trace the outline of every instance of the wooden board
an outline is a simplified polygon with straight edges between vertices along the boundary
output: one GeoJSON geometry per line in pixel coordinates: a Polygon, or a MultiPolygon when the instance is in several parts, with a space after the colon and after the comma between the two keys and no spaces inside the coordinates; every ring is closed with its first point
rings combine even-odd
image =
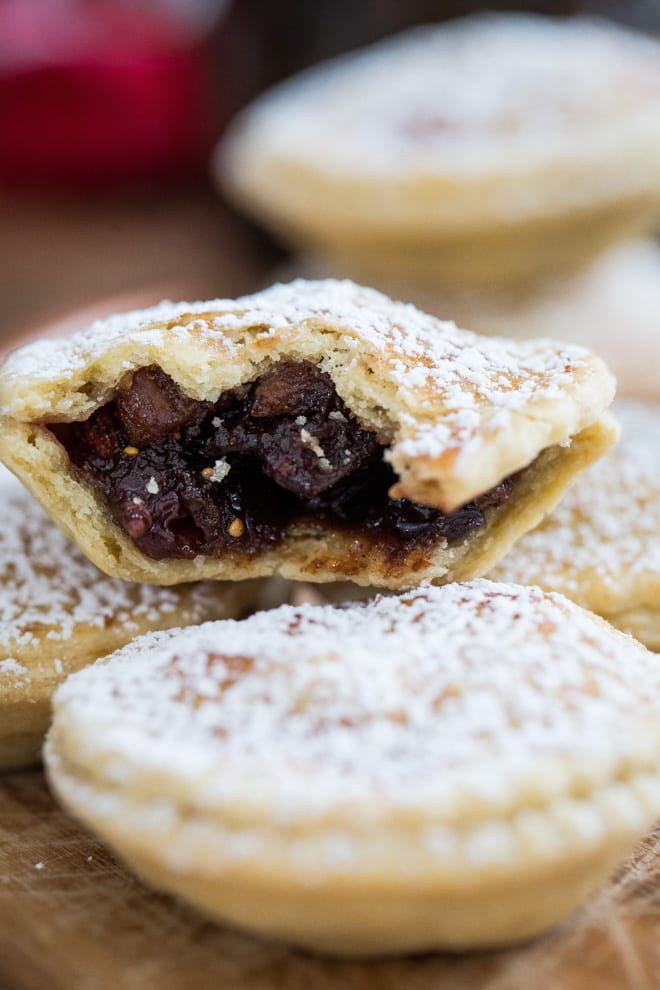
{"type": "Polygon", "coordinates": [[[388,962],[360,963],[319,960],[211,924],[166,896],[150,892],[94,840],[57,808],[39,772],[8,775],[0,780],[0,987],[4,990],[301,990],[561,990],[654,990],[660,986],[660,831],[648,837],[617,878],[560,928],[527,946],[511,951],[460,956],[430,956],[388,962]]]}

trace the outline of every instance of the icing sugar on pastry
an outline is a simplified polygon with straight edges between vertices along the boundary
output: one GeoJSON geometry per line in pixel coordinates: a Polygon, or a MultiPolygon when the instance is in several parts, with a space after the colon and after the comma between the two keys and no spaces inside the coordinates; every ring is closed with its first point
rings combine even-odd
{"type": "MultiPolygon", "coordinates": [[[[0,650],[12,649],[17,645],[37,645],[42,637],[62,643],[70,639],[77,627],[82,624],[103,630],[109,622],[119,622],[138,631],[137,618],[156,623],[164,616],[177,610],[181,600],[176,591],[146,585],[132,586],[120,580],[105,578],[59,530],[17,480],[2,467],[0,475],[0,491],[2,495],[3,523],[0,532],[0,650]]],[[[206,616],[213,594],[212,586],[200,587],[192,601],[191,621],[198,621],[206,616]]]]}
{"type": "MultiPolygon", "coordinates": [[[[399,277],[394,272],[384,278],[374,275],[371,284],[394,298],[403,299],[441,318],[450,313],[459,326],[467,326],[479,333],[518,339],[549,337],[591,348],[604,359],[617,378],[617,393],[650,400],[660,400],[660,377],[656,372],[660,359],[660,245],[654,240],[628,239],[603,253],[591,264],[569,275],[548,279],[525,290],[489,286],[485,291],[468,290],[451,291],[441,286],[399,277]]],[[[308,256],[291,261],[280,269],[282,275],[304,275],[308,278],[345,274],[346,266],[322,257],[308,256]]]]}
{"type": "MultiPolygon", "coordinates": [[[[558,394],[573,368],[585,368],[592,354],[583,348],[545,340],[514,342],[501,338],[484,338],[429,315],[408,304],[394,302],[384,295],[346,280],[307,281],[299,279],[235,301],[224,299],[192,303],[163,303],[149,309],[124,313],[94,322],[88,329],[68,338],[38,340],[11,354],[2,368],[3,400],[0,409],[6,415],[46,415],[52,410],[45,403],[49,395],[30,395],[20,386],[29,380],[49,382],[54,392],[56,384],[70,379],[74,386],[85,368],[133,335],[143,351],[177,341],[193,343],[212,361],[235,356],[241,344],[251,344],[256,357],[269,337],[276,341],[299,327],[325,320],[342,333],[341,346],[357,364],[359,350],[385,354],[384,368],[378,370],[403,391],[408,402],[414,402],[417,393],[431,387],[442,393],[449,411],[472,410],[480,399],[502,408],[516,409],[536,395],[550,399],[558,394]]],[[[93,408],[94,400],[74,394],[76,411],[93,408]]],[[[136,366],[136,360],[126,363],[126,371],[136,366]]]]}
{"type": "MultiPolygon", "coordinates": [[[[628,745],[612,730],[625,719],[656,713],[659,676],[651,654],[564,599],[540,591],[482,581],[421,590],[348,608],[289,606],[242,621],[144,637],[115,655],[111,664],[72,681],[57,696],[61,708],[70,700],[76,721],[99,725],[98,746],[130,759],[131,773],[168,767],[168,772],[194,775],[223,767],[204,798],[210,805],[227,806],[248,786],[263,786],[280,822],[328,814],[338,801],[367,809],[376,794],[390,807],[404,809],[443,793],[443,818],[460,798],[478,798],[506,810],[513,788],[548,758],[586,785],[595,768],[620,766],[628,745]],[[508,781],[492,776],[492,766],[506,762],[508,781]],[[149,747],[136,746],[137,734],[149,737],[149,747]]],[[[549,797],[557,777],[538,782],[537,796],[549,797]]],[[[88,757],[98,744],[87,741],[88,757]]]]}
{"type": "MultiPolygon", "coordinates": [[[[502,338],[485,338],[424,313],[409,304],[396,303],[379,293],[345,280],[306,281],[301,279],[242,299],[169,304],[99,320],[88,329],[66,340],[44,340],[30,344],[11,355],[2,369],[3,413],[12,417],[42,417],[52,413],[53,393],[66,382],[78,388],[84,371],[92,362],[119,350],[129,336],[134,338],[137,355],[124,363],[125,370],[133,369],[157,348],[187,343],[199,351],[199,359],[216,365],[236,355],[244,344],[255,368],[264,355],[264,339],[285,345],[298,329],[325,321],[340,335],[338,359],[327,358],[328,370],[341,359],[351,367],[364,361],[362,354],[381,356],[377,375],[400,394],[403,421],[414,426],[416,416],[430,420],[442,404],[442,418],[422,424],[421,436],[406,439],[404,453],[440,457],[452,450],[461,458],[484,444],[482,406],[488,406],[488,434],[507,431],[511,417],[530,403],[560,399],[576,374],[604,390],[595,371],[593,354],[584,348],[545,339],[513,342],[502,338]],[[50,384],[38,394],[27,390],[38,381],[50,384]]],[[[70,403],[76,414],[92,409],[99,402],[74,391],[70,403]]],[[[229,367],[223,369],[226,388],[240,383],[229,367]]],[[[189,368],[183,364],[181,380],[195,394],[189,368]]],[[[69,404],[60,402],[56,410],[62,415],[69,404]]]]}
{"type": "Polygon", "coordinates": [[[70,679],[59,691],[46,754],[53,787],[69,808],[106,838],[143,876],[225,920],[325,951],[367,955],[445,946],[492,945],[535,933],[572,909],[607,873],[660,811],[660,677],[654,657],[638,643],[565,599],[531,588],[482,581],[431,588],[343,608],[289,605],[241,622],[225,622],[145,636],[100,664],[70,679]]]}

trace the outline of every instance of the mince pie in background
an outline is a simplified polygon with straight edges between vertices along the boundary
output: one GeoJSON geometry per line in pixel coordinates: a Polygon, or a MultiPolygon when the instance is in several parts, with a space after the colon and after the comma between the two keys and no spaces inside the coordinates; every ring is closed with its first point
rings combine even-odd
{"type": "Polygon", "coordinates": [[[210,582],[170,589],[126,583],[100,573],[57,528],[21,484],[4,469],[0,467],[0,499],[2,503],[2,525],[0,529],[0,769],[30,765],[39,761],[42,741],[49,724],[51,695],[66,676],[147,631],[242,615],[258,603],[258,587],[252,583],[224,585],[210,582]]]}
{"type": "Polygon", "coordinates": [[[109,318],[70,338],[32,343],[11,354],[0,372],[1,456],[91,560],[110,575],[165,585],[205,578],[240,579],[272,575],[317,582],[345,580],[395,589],[413,586],[426,578],[441,582],[474,577],[489,568],[554,506],[576,475],[604,452],[617,437],[617,426],[605,411],[613,396],[614,380],[602,361],[586,350],[549,340],[517,342],[479,336],[349,282],[300,280],[236,300],[170,304],[109,318]]]}
{"type": "Polygon", "coordinates": [[[336,256],[349,276],[373,285],[387,275],[455,287],[513,285],[579,268],[615,241],[655,227],[660,217],[660,43],[601,21],[505,15],[468,18],[445,25],[419,28],[313,68],[269,91],[238,117],[217,151],[215,170],[223,190],[238,205],[295,247],[336,256]]]}
{"type": "Polygon", "coordinates": [[[217,919],[324,953],[369,956],[424,950],[497,946],[530,937],[564,917],[599,884],[660,814],[660,670],[654,653],[566,599],[537,589],[480,581],[432,587],[347,607],[284,606],[239,622],[208,623],[191,630],[151,634],[69,679],[56,695],[54,721],[44,751],[50,783],[66,807],[97,833],[149,883],[181,896],[217,919]]]}
{"type": "Polygon", "coordinates": [[[599,463],[583,475],[552,514],[536,529],[525,536],[491,573],[493,578],[539,585],[548,590],[560,592],[604,617],[614,625],[632,634],[652,649],[660,651],[660,404],[618,400],[613,409],[622,426],[622,439],[599,463]]]}

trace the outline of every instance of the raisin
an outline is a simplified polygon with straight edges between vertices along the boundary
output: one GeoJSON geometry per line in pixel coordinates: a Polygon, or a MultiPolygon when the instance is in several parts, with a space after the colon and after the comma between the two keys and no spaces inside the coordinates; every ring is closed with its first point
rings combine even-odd
{"type": "Polygon", "coordinates": [[[323,421],[315,417],[302,425],[291,419],[286,419],[276,425],[272,433],[263,435],[261,446],[264,471],[280,486],[304,498],[313,497],[333,487],[336,483],[356,470],[373,452],[377,445],[373,434],[360,429],[354,422],[323,421]]]}
{"type": "Polygon", "coordinates": [[[117,415],[123,431],[131,444],[141,447],[157,443],[169,435],[192,423],[202,421],[211,407],[209,403],[196,401],[185,396],[169,376],[157,367],[146,367],[134,373],[128,386],[118,389],[115,404],[117,415]]]}
{"type": "Polygon", "coordinates": [[[310,362],[284,362],[276,365],[259,379],[254,390],[250,411],[251,415],[256,418],[279,416],[294,416],[310,412],[323,415],[328,413],[336,400],[336,392],[331,378],[310,362]]]}
{"type": "Polygon", "coordinates": [[[96,470],[102,470],[105,462],[112,460],[123,443],[123,439],[117,428],[115,418],[111,408],[107,406],[96,410],[84,423],[68,424],[56,424],[53,428],[54,433],[67,448],[71,447],[70,457],[78,467],[85,464],[96,465],[96,470]],[[72,438],[76,442],[71,444],[72,438]]]}
{"type": "Polygon", "coordinates": [[[480,508],[491,507],[496,507],[503,504],[510,496],[514,486],[517,475],[511,475],[505,479],[492,489],[478,497],[476,503],[480,508]]]}

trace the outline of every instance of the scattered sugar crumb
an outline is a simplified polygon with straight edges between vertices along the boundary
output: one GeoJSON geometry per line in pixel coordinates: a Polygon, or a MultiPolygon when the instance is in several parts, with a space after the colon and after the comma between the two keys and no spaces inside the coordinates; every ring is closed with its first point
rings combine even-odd
{"type": "Polygon", "coordinates": [[[317,437],[310,433],[307,429],[304,428],[300,430],[300,436],[303,443],[310,448],[319,460],[321,466],[323,469],[323,460],[330,467],[329,463],[326,457],[325,452],[317,437]]]}
{"type": "Polygon", "coordinates": [[[215,461],[212,473],[209,475],[209,479],[214,482],[219,483],[225,479],[231,470],[231,466],[225,458],[220,458],[215,461]]]}
{"type": "Polygon", "coordinates": [[[28,672],[27,668],[19,663],[15,658],[10,657],[4,660],[0,661],[0,674],[13,674],[19,677],[27,676],[28,672]]]}

